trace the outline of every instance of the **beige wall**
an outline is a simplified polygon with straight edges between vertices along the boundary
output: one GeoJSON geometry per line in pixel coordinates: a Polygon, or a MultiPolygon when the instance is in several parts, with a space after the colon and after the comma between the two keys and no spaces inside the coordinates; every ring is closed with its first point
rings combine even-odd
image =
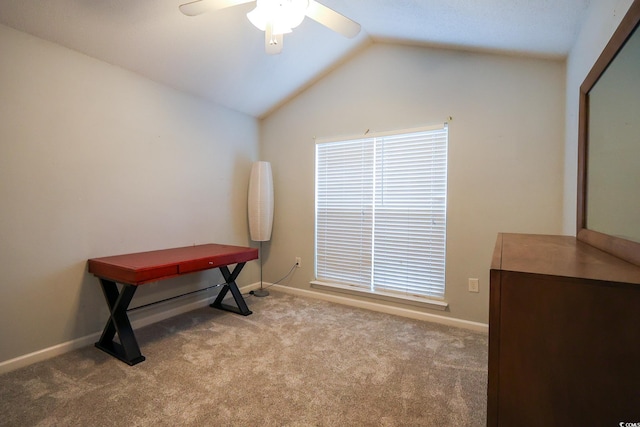
{"type": "Polygon", "coordinates": [[[565,66],[563,61],[538,59],[384,44],[373,44],[264,120],[261,125],[261,158],[272,162],[275,194],[275,220],[272,240],[265,249],[265,280],[274,281],[287,272],[297,256],[303,257],[303,267],[295,272],[287,285],[307,289],[314,278],[314,138],[363,134],[367,129],[379,131],[407,128],[447,121],[450,115],[449,143],[448,222],[446,299],[450,305],[448,315],[461,319],[480,322],[488,322],[489,266],[497,232],[559,233],[562,227],[565,66]],[[469,277],[480,278],[480,294],[468,293],[467,281],[469,277]]]}
{"type": "MultiPolygon", "coordinates": [[[[258,122],[253,118],[212,105],[123,70],[0,25],[0,231],[0,302],[0,362],[101,331],[107,315],[97,280],[86,272],[86,258],[209,242],[249,244],[246,220],[246,193],[251,162],[258,158],[258,122]]],[[[220,281],[219,272],[207,272],[140,288],[139,303],[220,281]]],[[[257,281],[255,261],[240,278],[239,284],[257,281]]]]}
{"type": "Polygon", "coordinates": [[[564,196],[563,203],[564,209],[563,230],[564,234],[576,235],[577,177],[577,163],[579,88],[634,0],[592,0],[586,17],[580,32],[567,60],[566,95],[566,105],[565,160],[564,196]]]}

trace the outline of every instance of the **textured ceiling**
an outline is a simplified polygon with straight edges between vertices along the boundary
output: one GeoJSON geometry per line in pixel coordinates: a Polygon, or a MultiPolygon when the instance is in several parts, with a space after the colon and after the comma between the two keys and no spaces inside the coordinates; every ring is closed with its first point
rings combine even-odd
{"type": "Polygon", "coordinates": [[[291,34],[285,35],[283,53],[272,56],[264,54],[264,35],[249,23],[245,15],[254,5],[246,4],[194,17],[183,16],[177,9],[182,0],[0,0],[0,23],[62,45],[236,110],[257,117],[264,116],[357,49],[373,41],[385,41],[558,57],[565,57],[575,41],[590,0],[318,0],[361,24],[362,31],[355,39],[346,39],[308,18],[291,34]]]}

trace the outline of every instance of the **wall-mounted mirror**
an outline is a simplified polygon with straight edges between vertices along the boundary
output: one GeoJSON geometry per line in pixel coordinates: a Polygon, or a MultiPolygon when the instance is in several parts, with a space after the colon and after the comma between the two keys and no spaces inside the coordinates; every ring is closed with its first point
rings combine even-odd
{"type": "Polygon", "coordinates": [[[580,112],[578,186],[578,239],[640,266],[640,32],[638,28],[640,20],[640,0],[635,0],[629,10],[582,85],[580,91],[580,112]]]}

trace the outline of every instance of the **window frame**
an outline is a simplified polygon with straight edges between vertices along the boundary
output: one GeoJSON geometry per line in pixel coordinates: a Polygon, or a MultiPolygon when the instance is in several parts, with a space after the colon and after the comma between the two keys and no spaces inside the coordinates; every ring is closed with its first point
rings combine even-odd
{"type": "MultiPolygon", "coordinates": [[[[448,167],[448,153],[449,141],[448,122],[436,125],[383,132],[367,133],[362,136],[358,136],[335,138],[316,138],[316,143],[314,164],[315,168],[314,175],[315,196],[314,203],[314,274],[315,280],[311,281],[312,287],[342,291],[358,295],[364,294],[378,299],[391,300],[399,299],[406,303],[418,305],[426,304],[435,306],[434,308],[446,309],[447,304],[444,300],[446,289],[446,240],[447,228],[446,224],[448,167]],[[444,166],[444,175],[440,175],[440,179],[444,179],[442,194],[443,223],[442,232],[443,240],[441,244],[442,256],[441,294],[429,293],[426,292],[417,294],[407,291],[399,292],[394,289],[384,289],[385,285],[376,287],[373,280],[368,284],[369,288],[338,281],[328,280],[322,277],[318,278],[318,223],[319,209],[318,205],[319,195],[319,146],[327,144],[338,143],[354,143],[363,142],[376,145],[376,139],[393,138],[399,138],[413,134],[428,132],[440,133],[444,130],[444,141],[439,144],[444,144],[444,160],[437,163],[444,166]]],[[[375,170],[377,161],[374,157],[371,167],[375,170]]],[[[371,257],[371,263],[374,264],[375,252],[371,257]]],[[[371,226],[375,228],[375,218],[371,226]]],[[[372,236],[372,246],[374,237],[372,236]]],[[[380,207],[371,207],[375,209],[380,207]]]]}

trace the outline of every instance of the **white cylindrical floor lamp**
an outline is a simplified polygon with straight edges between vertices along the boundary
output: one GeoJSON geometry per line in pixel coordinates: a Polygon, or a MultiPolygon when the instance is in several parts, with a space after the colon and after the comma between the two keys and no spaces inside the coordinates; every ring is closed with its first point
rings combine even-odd
{"type": "Polygon", "coordinates": [[[250,178],[248,196],[248,215],[250,234],[251,240],[260,242],[259,257],[260,255],[260,289],[253,292],[254,295],[261,297],[268,296],[269,292],[263,288],[262,273],[262,242],[270,240],[271,236],[273,220],[274,201],[273,194],[273,183],[270,162],[258,161],[253,163],[250,178]]]}

